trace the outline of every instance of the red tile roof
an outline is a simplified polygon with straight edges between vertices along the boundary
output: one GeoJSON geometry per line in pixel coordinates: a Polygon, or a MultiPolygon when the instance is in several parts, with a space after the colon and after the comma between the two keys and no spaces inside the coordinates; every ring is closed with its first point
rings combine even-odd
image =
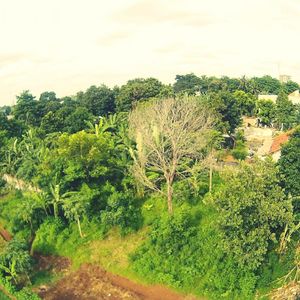
{"type": "Polygon", "coordinates": [[[277,136],[274,138],[271,146],[269,151],[271,154],[281,150],[282,145],[286,143],[288,141],[290,133],[292,132],[287,132],[282,134],[281,134],[277,136]]]}

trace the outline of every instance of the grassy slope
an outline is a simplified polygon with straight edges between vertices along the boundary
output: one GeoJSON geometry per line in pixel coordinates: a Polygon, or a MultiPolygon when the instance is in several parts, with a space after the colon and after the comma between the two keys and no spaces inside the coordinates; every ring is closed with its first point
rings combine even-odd
{"type": "MultiPolygon", "coordinates": [[[[86,237],[81,243],[75,243],[80,239],[77,233],[77,228],[75,223],[73,226],[73,234],[63,244],[63,245],[56,254],[70,258],[72,261],[72,269],[75,270],[79,268],[82,263],[89,263],[100,266],[113,273],[118,274],[140,283],[146,284],[148,283],[145,279],[138,276],[130,267],[129,256],[132,253],[147,239],[153,219],[166,209],[165,204],[154,198],[148,200],[143,207],[143,215],[146,226],[137,232],[122,237],[119,231],[115,228],[108,233],[103,240],[99,235],[98,239],[86,237]]],[[[46,284],[57,281],[60,277],[58,274],[47,274],[47,271],[40,274],[35,274],[33,282],[35,286],[41,284],[46,284]]],[[[13,194],[8,194],[0,200],[9,203],[5,213],[12,210],[17,201],[13,194]]],[[[0,211],[0,222],[5,225],[9,225],[8,215],[3,215],[0,211]]],[[[266,294],[271,288],[264,288],[260,287],[260,294],[266,294]]],[[[277,265],[276,268],[281,268],[282,266],[277,265]]],[[[82,231],[86,232],[84,226],[82,231]]],[[[0,250],[1,248],[1,238],[0,240],[0,250]]],[[[274,269],[272,272],[277,273],[274,269]]]]}

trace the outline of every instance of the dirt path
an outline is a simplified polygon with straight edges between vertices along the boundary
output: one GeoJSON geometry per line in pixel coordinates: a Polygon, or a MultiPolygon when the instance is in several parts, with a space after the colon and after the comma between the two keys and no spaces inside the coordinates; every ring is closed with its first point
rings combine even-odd
{"type": "Polygon", "coordinates": [[[98,300],[102,299],[107,300],[139,300],[180,300],[187,299],[191,300],[197,298],[189,297],[185,297],[174,292],[163,286],[146,286],[138,284],[120,276],[109,273],[96,266],[88,264],[83,264],[79,270],[68,275],[62,279],[55,285],[46,290],[40,292],[39,294],[42,299],[51,300],[98,300]]]}

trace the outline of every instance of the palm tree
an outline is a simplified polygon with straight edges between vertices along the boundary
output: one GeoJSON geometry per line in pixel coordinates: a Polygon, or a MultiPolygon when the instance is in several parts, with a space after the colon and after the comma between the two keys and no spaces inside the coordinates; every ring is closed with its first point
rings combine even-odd
{"type": "Polygon", "coordinates": [[[64,213],[65,217],[69,219],[70,221],[75,220],[77,224],[79,232],[80,237],[83,238],[83,235],[81,225],[80,217],[85,213],[90,200],[92,199],[93,195],[93,190],[89,188],[88,184],[83,184],[80,190],[81,191],[74,191],[68,192],[63,195],[63,204],[64,213]]]}

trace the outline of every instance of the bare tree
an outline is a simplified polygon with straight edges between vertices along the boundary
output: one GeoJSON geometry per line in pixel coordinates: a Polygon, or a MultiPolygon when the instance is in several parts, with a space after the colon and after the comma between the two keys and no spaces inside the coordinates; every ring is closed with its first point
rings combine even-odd
{"type": "Polygon", "coordinates": [[[201,106],[198,97],[185,97],[178,99],[170,99],[156,100],[138,105],[130,114],[129,119],[129,132],[136,142],[136,150],[131,149],[131,154],[134,160],[133,173],[139,183],[166,196],[167,200],[169,213],[172,214],[173,210],[172,206],[173,188],[174,178],[180,176],[186,176],[191,165],[203,158],[203,150],[207,146],[209,133],[212,123],[208,112],[205,107],[201,106]],[[166,186],[166,192],[164,188],[164,182],[166,186]]]}

